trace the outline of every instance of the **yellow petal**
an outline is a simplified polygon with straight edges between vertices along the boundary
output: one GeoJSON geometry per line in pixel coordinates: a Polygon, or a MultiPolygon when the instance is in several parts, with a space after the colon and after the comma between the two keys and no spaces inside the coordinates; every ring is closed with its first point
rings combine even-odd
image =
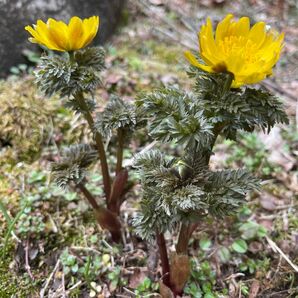
{"type": "Polygon", "coordinates": [[[56,45],[51,43],[48,39],[48,34],[46,24],[40,20],[38,20],[37,23],[37,25],[34,25],[35,30],[30,26],[26,26],[25,29],[26,30],[33,36],[33,38],[29,38],[29,41],[33,43],[38,43],[47,47],[50,49],[52,49],[57,50],[56,45]]]}
{"type": "Polygon", "coordinates": [[[252,27],[248,35],[248,38],[255,43],[258,47],[262,46],[262,45],[265,40],[266,36],[265,23],[263,22],[258,22],[252,27]]]}
{"type": "Polygon", "coordinates": [[[185,53],[184,54],[187,59],[192,65],[208,72],[213,72],[212,69],[212,67],[205,65],[202,64],[198,62],[195,56],[189,51],[185,51],[185,53]]]}
{"type": "Polygon", "coordinates": [[[70,47],[73,50],[80,49],[80,46],[82,42],[83,33],[83,23],[81,19],[75,16],[76,17],[72,17],[69,23],[68,28],[69,39],[70,47]]]}
{"type": "Polygon", "coordinates": [[[221,54],[219,49],[218,48],[215,43],[212,25],[210,18],[208,18],[207,21],[206,25],[202,26],[202,29],[199,35],[200,47],[200,49],[201,55],[204,61],[208,64],[215,64],[222,60],[221,54]]]}
{"type": "Polygon", "coordinates": [[[250,21],[248,17],[243,17],[241,18],[240,18],[238,22],[237,22],[235,27],[236,35],[240,36],[244,36],[245,37],[249,34],[250,28],[250,21]]]}
{"type": "Polygon", "coordinates": [[[36,25],[35,26],[35,31],[37,32],[39,39],[43,41],[45,44],[49,42],[49,34],[47,25],[41,20],[38,20],[36,25]]]}
{"type": "Polygon", "coordinates": [[[95,36],[96,36],[99,26],[99,18],[98,16],[94,16],[87,19],[86,18],[83,22],[84,34],[84,38],[83,38],[81,47],[84,47],[91,43],[95,36]]]}
{"type": "Polygon", "coordinates": [[[31,37],[29,37],[28,40],[32,43],[39,43],[35,38],[31,37]]]}
{"type": "Polygon", "coordinates": [[[235,75],[239,72],[240,72],[244,65],[244,63],[243,59],[240,55],[234,54],[235,55],[230,55],[226,60],[227,70],[235,75]]]}
{"type": "Polygon", "coordinates": [[[38,33],[29,25],[25,27],[26,32],[27,31],[34,37],[38,36],[38,33]]]}
{"type": "Polygon", "coordinates": [[[234,16],[232,14],[228,14],[224,19],[223,21],[219,22],[216,29],[215,40],[216,44],[219,44],[219,41],[225,39],[223,38],[227,35],[228,31],[231,21],[232,20],[234,16]]]}
{"type": "Polygon", "coordinates": [[[59,47],[51,37],[48,26],[42,20],[38,20],[35,28],[39,36],[39,42],[48,48],[54,50],[61,50],[59,47]]]}
{"type": "Polygon", "coordinates": [[[66,24],[60,21],[57,21],[51,18],[49,18],[47,23],[48,25],[49,39],[54,42],[57,46],[57,47],[63,51],[67,51],[71,49],[70,48],[68,36],[68,29],[66,24]]]}

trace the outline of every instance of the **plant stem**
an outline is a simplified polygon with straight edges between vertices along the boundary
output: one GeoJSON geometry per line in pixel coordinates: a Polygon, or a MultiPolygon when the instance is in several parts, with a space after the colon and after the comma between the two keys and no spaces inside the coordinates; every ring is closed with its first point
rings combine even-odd
{"type": "Polygon", "coordinates": [[[102,175],[103,177],[104,189],[107,201],[109,199],[111,190],[111,184],[109,172],[106,155],[102,138],[101,134],[97,132],[94,132],[94,121],[92,116],[87,105],[82,92],[79,92],[74,96],[80,106],[91,130],[94,134],[98,152],[101,164],[102,175]]]}
{"type": "Polygon", "coordinates": [[[122,167],[123,158],[124,140],[124,133],[123,129],[119,128],[118,127],[117,131],[118,142],[117,153],[116,174],[116,176],[121,171],[122,167]]]}
{"type": "Polygon", "coordinates": [[[157,244],[158,245],[161,262],[162,268],[163,282],[166,286],[170,287],[170,278],[169,274],[170,270],[168,255],[166,246],[165,239],[163,233],[159,233],[157,230],[156,234],[157,244]]]}
{"type": "Polygon", "coordinates": [[[94,197],[85,186],[83,183],[78,183],[77,185],[78,189],[82,192],[92,207],[94,209],[98,209],[99,207],[99,206],[94,197]]]}
{"type": "Polygon", "coordinates": [[[78,183],[76,186],[84,195],[92,207],[95,214],[95,217],[97,221],[102,228],[107,229],[111,233],[112,239],[114,242],[119,243],[121,240],[121,224],[116,214],[108,209],[101,206],[97,203],[94,197],[84,185],[83,183],[78,183]]]}
{"type": "Polygon", "coordinates": [[[188,244],[190,236],[189,226],[190,228],[190,226],[191,225],[182,223],[181,226],[179,233],[177,245],[176,243],[176,250],[177,254],[185,254],[187,255],[188,244]]]}

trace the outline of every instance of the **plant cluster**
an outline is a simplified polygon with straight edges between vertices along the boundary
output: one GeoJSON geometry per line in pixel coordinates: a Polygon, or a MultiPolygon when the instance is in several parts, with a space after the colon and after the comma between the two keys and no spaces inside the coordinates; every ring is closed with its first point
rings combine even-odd
{"type": "MultiPolygon", "coordinates": [[[[264,23],[258,23],[250,30],[248,17],[235,22],[229,14],[218,26],[215,41],[210,20],[203,26],[200,34],[201,44],[200,62],[192,53],[187,52],[186,56],[192,65],[188,73],[195,82],[193,92],[185,92],[179,88],[167,87],[156,90],[148,94],[141,94],[134,105],[115,95],[111,95],[104,109],[99,112],[94,94],[96,89],[102,82],[101,77],[104,66],[104,50],[99,47],[84,48],[93,40],[98,28],[99,20],[96,16],[83,20],[73,16],[68,25],[50,18],[46,24],[39,20],[35,27],[25,27],[33,37],[32,41],[65,54],[42,57],[36,72],[36,82],[45,95],[59,94],[67,107],[86,119],[94,140],[88,144],[74,144],[65,150],[60,158],[52,164],[52,171],[58,185],[64,188],[69,187],[82,192],[94,210],[95,217],[101,226],[109,230],[114,241],[121,242],[120,208],[128,187],[128,170],[123,167],[123,151],[137,127],[147,124],[148,135],[156,142],[158,149],[144,151],[136,156],[134,166],[139,173],[142,189],[140,211],[133,221],[136,231],[142,238],[150,241],[156,239],[159,250],[163,273],[160,289],[163,298],[181,295],[191,271],[188,253],[188,243],[192,234],[202,221],[208,218],[222,218],[235,213],[246,201],[246,196],[249,191],[259,188],[259,181],[245,169],[231,170],[215,170],[210,167],[210,159],[213,153],[213,148],[219,136],[236,141],[238,131],[252,132],[257,128],[268,132],[277,123],[287,123],[288,119],[279,100],[265,90],[246,87],[240,88],[244,85],[259,82],[272,72],[272,68],[278,59],[282,47],[283,35],[275,35],[271,32],[265,32],[264,23]],[[96,161],[100,161],[105,203],[99,203],[87,186],[88,179],[87,170],[96,161]],[[169,258],[164,233],[174,233],[179,229],[176,250],[169,258]],[[112,137],[116,142],[116,164],[108,163],[108,155],[112,137]],[[178,151],[172,154],[164,149],[164,144],[172,144],[178,151]],[[261,59],[262,53],[267,55],[261,59]]],[[[238,239],[232,245],[233,250],[240,253],[247,249],[245,239],[264,232],[251,222],[241,227],[244,239],[238,239]]],[[[74,257],[65,252],[61,257],[66,273],[80,271],[88,277],[91,264],[89,258],[85,267],[80,269],[74,257]]],[[[209,266],[202,263],[202,269],[208,277],[203,292],[210,297],[214,278],[209,266]]],[[[110,273],[109,277],[116,286],[121,285],[120,268],[110,273]]],[[[200,246],[206,248],[209,244],[201,238],[200,246]]],[[[191,294],[196,291],[191,285],[187,290],[191,294]]],[[[227,250],[222,250],[223,257],[227,257],[227,250]]],[[[144,284],[143,292],[150,286],[144,284]]],[[[197,272],[198,279],[201,273],[197,272]]]]}
{"type": "MultiPolygon", "coordinates": [[[[172,259],[173,268],[176,261],[181,265],[188,260],[182,261],[179,255],[187,255],[187,248],[189,239],[193,231],[206,216],[221,218],[234,213],[245,203],[247,191],[259,188],[258,178],[253,177],[246,169],[213,171],[209,167],[209,162],[215,142],[218,136],[230,139],[237,140],[237,131],[242,130],[251,132],[258,128],[268,131],[277,123],[287,123],[288,119],[279,100],[264,90],[251,88],[239,89],[230,88],[233,78],[232,74],[226,73],[211,74],[192,68],[189,72],[190,76],[195,79],[195,87],[192,93],[188,93],[172,88],[159,89],[151,93],[140,96],[137,105],[143,115],[147,115],[149,135],[155,140],[162,143],[170,142],[181,146],[183,152],[178,156],[172,156],[161,150],[153,150],[137,155],[135,159],[135,166],[139,172],[143,191],[141,205],[141,211],[135,220],[136,231],[145,239],[161,238],[166,231],[174,232],[179,225],[180,230],[176,247],[176,260],[172,259]]],[[[168,260],[164,259],[165,278],[164,283],[175,293],[181,293],[189,274],[189,269],[184,270],[184,282],[175,280],[175,270],[169,269],[168,260]]],[[[163,241],[156,239],[162,245],[163,241]]]]}

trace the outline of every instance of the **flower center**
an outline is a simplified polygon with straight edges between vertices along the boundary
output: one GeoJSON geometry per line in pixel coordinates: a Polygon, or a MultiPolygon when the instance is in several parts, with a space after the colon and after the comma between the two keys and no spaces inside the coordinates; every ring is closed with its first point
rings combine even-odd
{"type": "Polygon", "coordinates": [[[219,47],[221,51],[225,58],[234,57],[241,57],[241,58],[244,62],[245,63],[254,63],[257,59],[256,55],[257,51],[257,47],[255,43],[246,37],[242,36],[238,36],[230,35],[232,36],[227,36],[222,40],[219,41],[219,47]]]}

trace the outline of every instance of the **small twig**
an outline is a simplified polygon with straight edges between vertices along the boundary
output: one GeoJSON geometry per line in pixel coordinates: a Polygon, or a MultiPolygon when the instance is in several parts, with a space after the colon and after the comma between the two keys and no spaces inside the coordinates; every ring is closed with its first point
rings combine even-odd
{"type": "Polygon", "coordinates": [[[22,242],[20,238],[18,238],[16,234],[15,234],[12,230],[11,235],[18,243],[21,243],[22,242]]]}
{"type": "Polygon", "coordinates": [[[276,243],[267,236],[265,237],[269,245],[270,245],[274,252],[278,252],[287,262],[297,273],[298,271],[298,266],[293,263],[283,252],[277,245],[276,243]]]}
{"type": "Polygon", "coordinates": [[[29,240],[26,240],[25,251],[25,268],[31,279],[34,280],[34,278],[32,274],[29,262],[29,240]]]}
{"type": "MultiPolygon", "coordinates": [[[[142,154],[148,151],[154,147],[157,142],[158,141],[154,141],[152,142],[142,149],[138,154],[142,154]]],[[[133,165],[134,158],[130,158],[132,159],[125,160],[124,163],[124,167],[128,167],[133,165]]]]}
{"type": "Polygon", "coordinates": [[[66,298],[65,285],[65,275],[63,271],[62,273],[62,298],[66,298]]]}
{"type": "Polygon", "coordinates": [[[113,251],[113,247],[107,243],[104,239],[102,239],[102,243],[108,248],[112,251],[113,251]]]}
{"type": "Polygon", "coordinates": [[[180,44],[188,49],[193,50],[198,50],[195,47],[185,41],[184,41],[180,38],[176,36],[172,33],[169,31],[159,28],[154,28],[153,31],[154,34],[154,30],[157,34],[158,32],[162,34],[168,38],[174,41],[175,42],[180,43],[180,44]]]}
{"type": "Polygon", "coordinates": [[[44,285],[43,289],[41,289],[40,293],[40,297],[43,298],[48,287],[50,283],[50,282],[52,279],[60,264],[60,259],[58,259],[54,268],[47,280],[45,286],[44,285]]]}
{"type": "Polygon", "coordinates": [[[55,222],[50,213],[46,213],[47,215],[48,216],[53,228],[52,230],[55,234],[56,233],[58,232],[58,228],[55,222]]]}
{"type": "Polygon", "coordinates": [[[236,274],[232,274],[223,280],[225,280],[225,281],[234,279],[238,277],[242,277],[246,275],[243,273],[234,273],[236,274]]]}
{"type": "Polygon", "coordinates": [[[84,282],[80,281],[78,282],[70,288],[65,292],[67,296],[69,293],[70,292],[79,286],[84,282]]]}
{"type": "Polygon", "coordinates": [[[282,261],[282,259],[283,259],[281,255],[279,257],[278,266],[277,264],[277,269],[276,269],[272,278],[273,281],[275,279],[277,275],[280,270],[281,265],[282,261]]]}
{"type": "Polygon", "coordinates": [[[86,251],[93,252],[99,255],[101,255],[103,254],[99,251],[93,248],[89,247],[73,246],[70,247],[71,250],[86,251]]]}
{"type": "Polygon", "coordinates": [[[271,297],[275,297],[273,296],[278,297],[275,295],[285,293],[290,293],[291,289],[285,289],[287,290],[283,290],[269,294],[267,296],[268,298],[271,297]]]}
{"type": "Polygon", "coordinates": [[[133,296],[130,297],[136,297],[136,294],[130,290],[125,287],[123,287],[123,290],[133,296]]]}

